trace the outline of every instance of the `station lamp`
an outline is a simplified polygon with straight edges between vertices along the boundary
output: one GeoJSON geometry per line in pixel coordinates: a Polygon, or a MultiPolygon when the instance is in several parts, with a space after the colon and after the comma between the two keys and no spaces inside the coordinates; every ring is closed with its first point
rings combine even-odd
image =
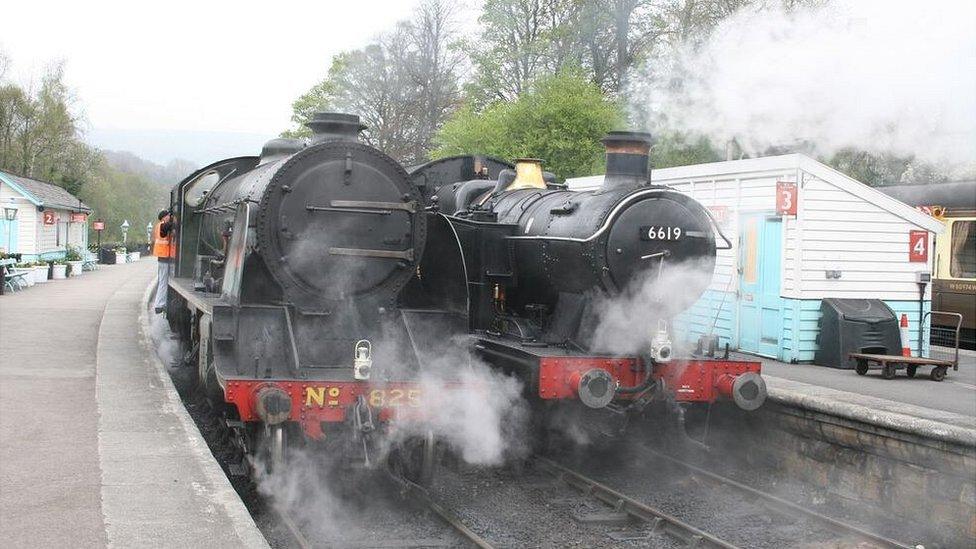
{"type": "Polygon", "coordinates": [[[18,212],[18,208],[4,207],[4,216],[6,221],[12,221],[16,220],[18,212]]]}

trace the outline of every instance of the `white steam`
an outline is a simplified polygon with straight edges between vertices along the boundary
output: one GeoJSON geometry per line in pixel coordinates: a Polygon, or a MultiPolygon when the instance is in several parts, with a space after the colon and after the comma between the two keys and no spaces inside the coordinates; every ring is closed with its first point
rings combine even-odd
{"type": "Polygon", "coordinates": [[[175,335],[171,332],[166,318],[162,315],[158,314],[153,315],[151,313],[149,334],[155,348],[158,356],[165,366],[170,369],[174,368],[179,364],[180,358],[180,344],[175,335]]]}
{"type": "Polygon", "coordinates": [[[653,61],[643,77],[636,78],[630,93],[634,110],[649,116],[655,128],[703,133],[721,145],[733,139],[749,154],[760,154],[769,147],[811,142],[821,154],[850,146],[875,152],[913,154],[929,162],[971,168],[976,158],[976,3],[970,0],[918,2],[875,0],[847,0],[794,11],[745,9],[725,20],[700,47],[684,46],[672,54],[672,62],[653,61]]]}
{"type": "MultiPolygon", "coordinates": [[[[660,271],[652,269],[631,284],[619,295],[602,300],[597,306],[598,322],[593,333],[593,348],[619,355],[633,355],[646,352],[654,335],[658,330],[660,321],[667,322],[666,327],[671,331],[670,323],[675,317],[693,305],[708,286],[713,276],[714,264],[709,261],[691,261],[678,264],[670,264],[660,271]]],[[[670,333],[670,338],[675,339],[675,333],[670,333]]]]}

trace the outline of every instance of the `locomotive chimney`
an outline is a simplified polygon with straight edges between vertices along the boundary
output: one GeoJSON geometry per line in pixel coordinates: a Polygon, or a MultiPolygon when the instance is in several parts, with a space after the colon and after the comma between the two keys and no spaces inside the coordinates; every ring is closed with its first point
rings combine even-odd
{"type": "Polygon", "coordinates": [[[631,189],[648,185],[650,181],[650,170],[648,158],[651,141],[651,134],[642,132],[620,131],[611,131],[602,141],[606,149],[606,173],[604,182],[601,190],[631,189]]]}
{"type": "Polygon", "coordinates": [[[329,112],[318,112],[313,115],[313,119],[305,124],[313,133],[311,140],[312,145],[331,140],[358,141],[359,133],[367,127],[362,125],[358,115],[329,112]]]}

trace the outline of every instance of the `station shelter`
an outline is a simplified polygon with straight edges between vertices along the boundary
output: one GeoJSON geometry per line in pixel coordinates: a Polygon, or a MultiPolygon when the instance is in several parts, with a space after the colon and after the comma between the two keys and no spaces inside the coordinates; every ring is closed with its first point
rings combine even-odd
{"type": "MultiPolygon", "coordinates": [[[[912,349],[918,349],[919,322],[931,308],[931,283],[920,292],[919,281],[932,274],[934,236],[942,231],[944,225],[937,219],[800,153],[652,170],[652,183],[671,187],[688,194],[706,206],[733,247],[718,251],[712,283],[698,302],[674,321],[675,334],[690,344],[703,334],[718,335],[720,346],[792,363],[813,361],[816,350],[822,299],[826,298],[881,299],[898,316],[908,314],[912,349]]],[[[570,190],[586,190],[598,188],[604,176],[568,179],[570,190]]]]}
{"type": "Polygon", "coordinates": [[[79,199],[60,186],[0,171],[0,251],[22,255],[21,261],[49,260],[63,258],[70,246],[85,248],[88,243],[88,218],[92,210],[79,199]]]}

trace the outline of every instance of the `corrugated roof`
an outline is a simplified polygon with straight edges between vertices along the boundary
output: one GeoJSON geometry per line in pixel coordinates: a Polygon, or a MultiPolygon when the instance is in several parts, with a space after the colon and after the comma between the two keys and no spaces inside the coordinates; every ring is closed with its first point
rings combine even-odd
{"type": "Polygon", "coordinates": [[[0,171],[0,178],[23,193],[38,206],[67,209],[77,211],[91,212],[92,209],[62,187],[9,173],[4,171],[0,171]]]}

